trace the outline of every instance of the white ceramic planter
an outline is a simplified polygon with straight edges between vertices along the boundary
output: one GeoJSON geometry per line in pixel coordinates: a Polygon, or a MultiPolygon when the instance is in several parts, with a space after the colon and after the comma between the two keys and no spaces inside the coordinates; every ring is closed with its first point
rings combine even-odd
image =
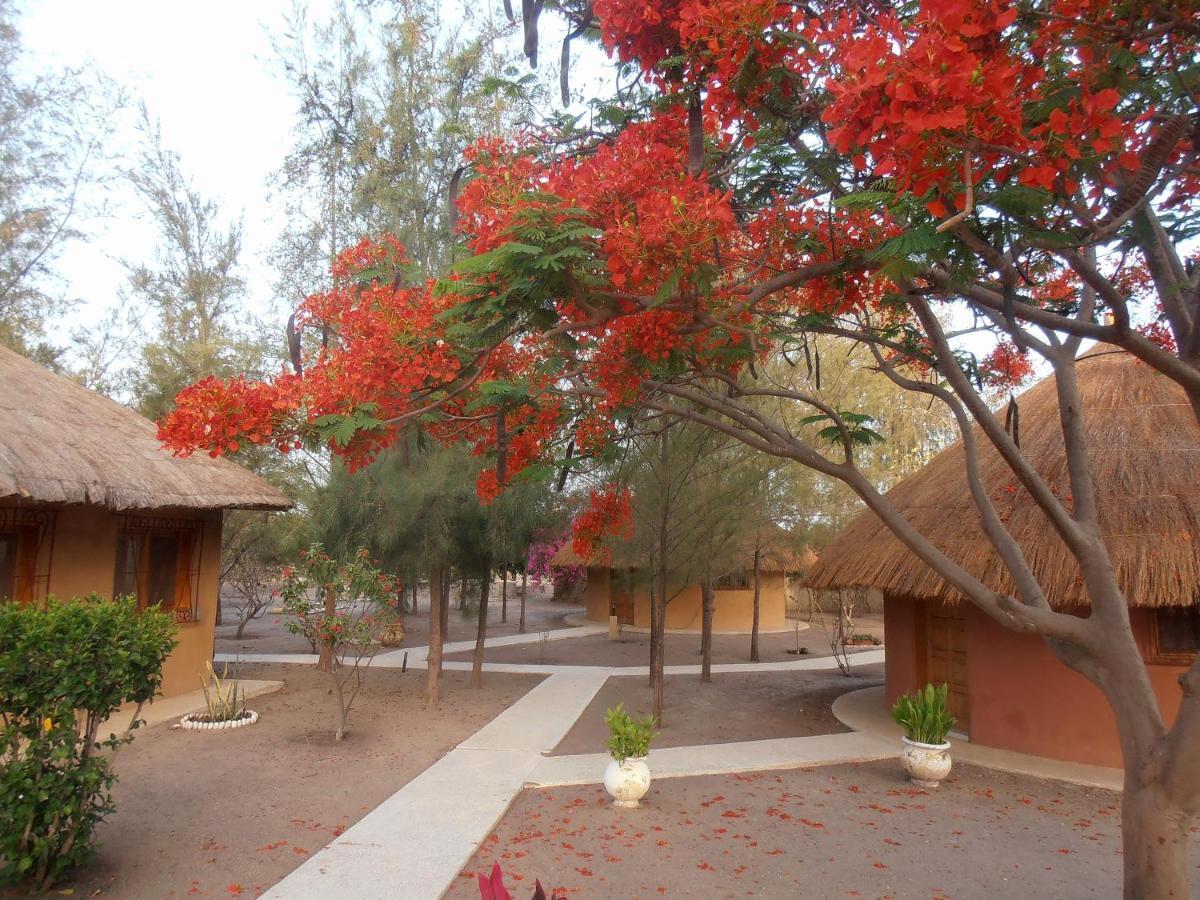
{"type": "Polygon", "coordinates": [[[930,789],[938,788],[940,782],[945,779],[951,770],[952,762],[949,751],[951,747],[949,741],[939,745],[922,743],[902,737],[903,747],[901,758],[902,764],[911,781],[919,786],[930,789]]]}
{"type": "Polygon", "coordinates": [[[614,799],[614,806],[622,808],[638,808],[640,799],[648,792],[651,781],[651,773],[644,757],[626,759],[620,762],[611,759],[604,772],[604,785],[607,791],[614,799]]]}
{"type": "Polygon", "coordinates": [[[247,726],[257,723],[259,716],[257,712],[248,709],[247,714],[238,719],[216,722],[206,721],[207,714],[193,714],[185,715],[181,720],[180,725],[184,730],[203,731],[213,731],[230,730],[247,726]]]}

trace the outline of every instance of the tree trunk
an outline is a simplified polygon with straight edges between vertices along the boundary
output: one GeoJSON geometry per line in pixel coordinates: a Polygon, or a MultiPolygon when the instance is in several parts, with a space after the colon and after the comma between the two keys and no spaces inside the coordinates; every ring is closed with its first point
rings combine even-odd
{"type": "MultiPolygon", "coordinates": [[[[439,615],[441,626],[442,639],[444,640],[448,636],[449,626],[449,614],[450,604],[451,582],[448,571],[444,571],[442,577],[442,583],[439,598],[439,615]]],[[[440,678],[442,674],[440,670],[438,674],[440,678]]]]}
{"type": "Polygon", "coordinates": [[[750,661],[755,662],[760,662],[759,641],[760,613],[761,586],[760,581],[761,553],[760,549],[756,546],[753,559],[753,614],[750,653],[750,661]]]}
{"type": "Polygon", "coordinates": [[[519,633],[525,633],[526,627],[526,603],[527,581],[527,572],[522,571],[522,582],[520,596],[519,633]]]}
{"type": "Polygon", "coordinates": [[[660,728],[663,720],[665,701],[664,693],[665,619],[666,605],[661,595],[656,598],[653,607],[656,614],[652,618],[652,632],[651,641],[653,660],[651,682],[653,690],[653,717],[660,728]]]}
{"type": "Polygon", "coordinates": [[[1170,802],[1159,784],[1142,784],[1137,774],[1143,767],[1127,765],[1122,802],[1122,831],[1125,898],[1185,898],[1189,896],[1189,816],[1170,802]]]}
{"type": "Polygon", "coordinates": [[[414,578],[412,589],[412,614],[418,614],[418,593],[419,579],[415,577],[414,578]]]}
{"type": "Polygon", "coordinates": [[[702,598],[703,602],[702,615],[702,638],[701,643],[702,663],[701,682],[711,682],[712,648],[712,631],[715,602],[715,593],[711,576],[707,576],[702,584],[702,598]]]}
{"type": "Polygon", "coordinates": [[[242,640],[246,626],[251,619],[248,615],[241,618],[240,617],[235,635],[235,640],[242,640]]]}
{"type": "Polygon", "coordinates": [[[487,621],[491,579],[491,571],[486,567],[482,575],[479,608],[477,622],[477,635],[473,654],[471,675],[469,681],[469,686],[473,688],[482,688],[482,670],[487,629],[487,621]]]}
{"type": "Polygon", "coordinates": [[[506,571],[502,570],[502,612],[501,623],[503,624],[507,622],[507,575],[506,571]]]}
{"type": "Polygon", "coordinates": [[[461,579],[458,609],[461,612],[465,612],[467,600],[467,579],[465,575],[461,579]]]}
{"type": "Polygon", "coordinates": [[[427,702],[430,707],[435,706],[439,698],[439,679],[441,670],[443,637],[441,607],[443,573],[440,567],[436,565],[430,569],[429,640],[427,663],[427,702]]]}
{"type": "MultiPolygon", "coordinates": [[[[320,641],[319,646],[319,656],[317,667],[318,671],[330,672],[333,668],[333,645],[331,641],[320,641]]],[[[327,621],[332,619],[336,613],[336,598],[331,590],[325,589],[324,594],[323,608],[324,616],[327,621]]]]}
{"type": "MultiPolygon", "coordinates": [[[[214,621],[215,626],[219,626],[223,624],[222,619],[222,613],[223,605],[222,600],[224,583],[220,581],[218,585],[217,600],[214,621]]],[[[238,636],[239,640],[241,636],[239,632],[238,636]]]]}
{"type": "Polygon", "coordinates": [[[653,577],[649,586],[650,599],[650,633],[648,687],[654,689],[657,656],[659,651],[657,640],[657,588],[653,577]]]}
{"type": "Polygon", "coordinates": [[[336,672],[331,672],[331,676],[333,684],[333,691],[337,704],[338,724],[335,733],[335,740],[340,742],[345,738],[347,727],[347,711],[345,702],[342,682],[336,672]]]}

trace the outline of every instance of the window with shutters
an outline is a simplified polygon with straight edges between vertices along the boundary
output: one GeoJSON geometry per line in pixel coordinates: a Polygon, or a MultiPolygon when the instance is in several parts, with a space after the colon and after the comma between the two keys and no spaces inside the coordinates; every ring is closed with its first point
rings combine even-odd
{"type": "Polygon", "coordinates": [[[115,596],[134,596],[140,609],[157,607],[172,613],[177,622],[196,621],[203,525],[199,520],[136,516],[123,517],[119,526],[113,592],[115,596]]]}
{"type": "Polygon", "coordinates": [[[47,592],[55,515],[54,511],[0,507],[0,602],[13,601],[25,603],[43,599],[47,592]]]}
{"type": "Polygon", "coordinates": [[[1200,648],[1200,607],[1166,607],[1153,610],[1151,637],[1151,662],[1157,663],[1190,665],[1195,659],[1200,648]]]}

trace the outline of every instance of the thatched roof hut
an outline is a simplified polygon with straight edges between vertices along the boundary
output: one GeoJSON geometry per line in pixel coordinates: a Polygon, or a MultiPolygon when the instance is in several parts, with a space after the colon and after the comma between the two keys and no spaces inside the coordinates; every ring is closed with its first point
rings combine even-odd
{"type": "MultiPolygon", "coordinates": [[[[1195,605],[1200,590],[1200,427],[1181,387],[1124,352],[1104,350],[1087,354],[1077,362],[1087,444],[1098,496],[1100,525],[1121,586],[1132,606],[1151,607],[1195,605]]],[[[993,590],[1012,592],[1016,589],[979,525],[979,516],[968,489],[962,444],[958,442],[888,493],[888,500],[936,546],[993,590]]],[[[961,596],[898,541],[869,510],[852,521],[823,553],[805,581],[811,588],[876,587],[891,595],[955,603],[961,596]]],[[[988,440],[980,432],[978,442],[983,483],[1052,603],[1063,608],[1088,605],[1077,563],[988,440]]],[[[1019,397],[1020,447],[1041,476],[1062,498],[1070,495],[1054,381],[1047,378],[1019,397]]]]}
{"type": "MultiPolygon", "coordinates": [[[[795,574],[805,572],[816,563],[817,557],[813,550],[785,529],[773,525],[762,543],[760,571],[770,574],[795,574]]],[[[583,560],[568,541],[550,558],[550,566],[603,566],[617,568],[638,568],[641,562],[631,551],[628,544],[619,544],[613,549],[612,560],[603,563],[598,555],[589,561],[583,560]]],[[[742,554],[745,559],[745,567],[748,571],[752,566],[754,547],[753,535],[749,535],[743,542],[742,554]]]]}
{"type": "Polygon", "coordinates": [[[0,348],[0,501],[96,505],[115,510],[167,508],[190,509],[236,508],[266,510],[288,509],[292,504],[288,498],[268,482],[232,462],[203,455],[179,459],[160,446],[154,424],[133,411],[9,350],[0,348]]]}

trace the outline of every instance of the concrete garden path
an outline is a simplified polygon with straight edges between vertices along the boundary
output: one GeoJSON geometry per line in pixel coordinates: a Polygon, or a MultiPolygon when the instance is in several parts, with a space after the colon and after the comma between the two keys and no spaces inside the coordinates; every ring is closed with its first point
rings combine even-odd
{"type": "MultiPolygon", "coordinates": [[[[604,753],[557,757],[546,756],[565,736],[610,676],[648,674],[648,668],[484,663],[485,672],[547,674],[548,678],[347,830],[263,895],[271,900],[315,900],[339,895],[364,900],[428,900],[442,895],[525,786],[599,783],[608,758],[604,753]]],[[[671,748],[652,751],[650,761],[656,779],[873,760],[897,755],[897,745],[870,734],[844,734],[671,748]]],[[[836,669],[832,657],[770,663],[713,665],[714,672],[836,669]]],[[[372,665],[398,667],[425,668],[428,647],[420,646],[378,654],[372,665]]],[[[317,657],[306,654],[220,654],[217,661],[312,663],[317,657]]],[[[556,640],[607,632],[603,626],[582,626],[550,632],[547,639],[556,640]]],[[[488,647],[541,641],[542,633],[489,638],[488,647]]],[[[882,650],[856,654],[855,661],[865,664],[882,661],[882,650]]],[[[666,666],[666,674],[696,674],[700,666],[666,666]]],[[[473,640],[445,644],[445,653],[472,648],[473,640]]],[[[470,669],[470,662],[445,662],[447,670],[470,669]]]]}

